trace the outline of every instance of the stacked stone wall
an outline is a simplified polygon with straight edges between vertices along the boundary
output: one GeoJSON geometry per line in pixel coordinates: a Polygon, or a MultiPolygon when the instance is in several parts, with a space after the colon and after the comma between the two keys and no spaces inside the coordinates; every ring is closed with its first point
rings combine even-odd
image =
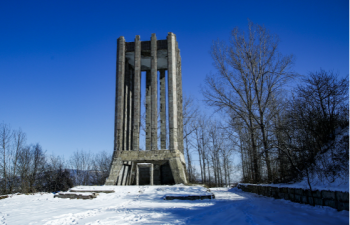
{"type": "Polygon", "coordinates": [[[321,190],[316,190],[312,191],[303,189],[282,187],[274,187],[265,185],[245,184],[238,184],[238,188],[246,192],[256,193],[256,194],[274,198],[277,199],[283,199],[288,200],[299,203],[313,205],[326,206],[334,208],[340,211],[345,210],[349,211],[349,193],[347,192],[321,190]]]}

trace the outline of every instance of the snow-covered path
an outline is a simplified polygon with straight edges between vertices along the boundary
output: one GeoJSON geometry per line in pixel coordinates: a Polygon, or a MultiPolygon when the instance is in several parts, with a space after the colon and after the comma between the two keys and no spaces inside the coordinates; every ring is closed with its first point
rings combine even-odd
{"type": "Polygon", "coordinates": [[[247,224],[252,225],[259,224],[261,225],[280,224],[349,224],[349,212],[338,212],[334,209],[327,207],[323,208],[300,204],[284,200],[278,200],[271,198],[260,196],[255,194],[242,192],[241,190],[235,189],[228,190],[223,188],[213,188],[212,191],[215,194],[217,203],[213,207],[209,207],[201,213],[193,216],[193,217],[186,220],[186,224],[218,224],[222,225],[227,224],[247,224]]]}
{"type": "Polygon", "coordinates": [[[216,200],[205,200],[189,201],[175,200],[169,201],[163,200],[164,195],[173,194],[204,193],[205,189],[199,186],[186,186],[177,185],[173,186],[131,186],[113,187],[116,192],[111,194],[101,194],[94,200],[74,200],[53,198],[53,194],[17,195],[0,201],[0,224],[34,224],[56,225],[75,224],[181,224],[257,224],[263,225],[270,224],[349,224],[349,212],[338,212],[334,209],[327,207],[322,208],[299,204],[283,200],[275,200],[271,198],[263,197],[250,193],[243,192],[237,189],[217,188],[210,189],[216,196],[216,200]]]}

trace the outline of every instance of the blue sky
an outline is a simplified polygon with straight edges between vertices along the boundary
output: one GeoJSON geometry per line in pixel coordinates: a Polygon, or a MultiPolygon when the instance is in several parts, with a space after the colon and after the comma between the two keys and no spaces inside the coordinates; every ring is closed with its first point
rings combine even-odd
{"type": "Polygon", "coordinates": [[[115,82],[116,40],[121,35],[129,42],[134,40],[135,35],[141,35],[141,41],[150,40],[151,34],[156,33],[158,39],[165,39],[168,32],[174,32],[177,36],[182,58],[183,90],[185,94],[201,98],[199,85],[203,83],[204,77],[213,71],[212,63],[209,52],[212,41],[218,39],[227,40],[232,29],[237,26],[243,29],[247,29],[248,17],[253,23],[261,24],[280,37],[280,53],[285,54],[294,54],[296,58],[294,69],[297,73],[303,74],[320,69],[333,70],[343,76],[349,76],[349,2],[345,0],[321,1],[251,1],[85,1],[12,1],[0,1],[0,121],[11,125],[13,129],[21,128],[27,135],[27,143],[39,143],[50,153],[69,156],[73,151],[80,149],[95,152],[103,150],[112,151],[113,141],[115,82]]]}

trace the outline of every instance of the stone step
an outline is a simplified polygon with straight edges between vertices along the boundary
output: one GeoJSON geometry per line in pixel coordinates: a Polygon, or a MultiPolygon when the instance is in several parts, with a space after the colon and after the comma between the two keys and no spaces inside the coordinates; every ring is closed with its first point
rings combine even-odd
{"type": "Polygon", "coordinates": [[[164,198],[164,200],[195,200],[213,199],[215,199],[215,195],[213,194],[209,194],[211,195],[166,195],[164,198]]]}
{"type": "Polygon", "coordinates": [[[108,189],[102,190],[80,190],[70,189],[69,192],[80,192],[87,193],[85,192],[98,193],[113,193],[116,191],[108,189]]]}
{"type": "Polygon", "coordinates": [[[91,199],[96,198],[98,194],[91,192],[60,192],[56,194],[55,193],[54,198],[61,198],[78,199],[91,199]]]}

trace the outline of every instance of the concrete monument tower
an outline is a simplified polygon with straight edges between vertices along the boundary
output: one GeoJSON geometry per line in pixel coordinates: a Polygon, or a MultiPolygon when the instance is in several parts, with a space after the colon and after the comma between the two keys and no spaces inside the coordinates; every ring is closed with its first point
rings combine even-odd
{"type": "Polygon", "coordinates": [[[182,97],[181,58],[176,37],[173,33],[168,33],[167,40],[157,40],[156,35],[152,34],[151,41],[140,41],[140,36],[137,35],[134,42],[125,42],[124,37],[118,38],[117,45],[116,99],[115,106],[115,123],[113,159],[110,168],[109,176],[106,180],[106,185],[115,185],[170,184],[187,183],[183,150],[183,132],[182,97]],[[146,151],[141,151],[139,146],[140,140],[141,107],[141,73],[145,78],[145,95],[146,131],[146,151]],[[158,119],[160,119],[160,129],[158,138],[158,119]]]}

